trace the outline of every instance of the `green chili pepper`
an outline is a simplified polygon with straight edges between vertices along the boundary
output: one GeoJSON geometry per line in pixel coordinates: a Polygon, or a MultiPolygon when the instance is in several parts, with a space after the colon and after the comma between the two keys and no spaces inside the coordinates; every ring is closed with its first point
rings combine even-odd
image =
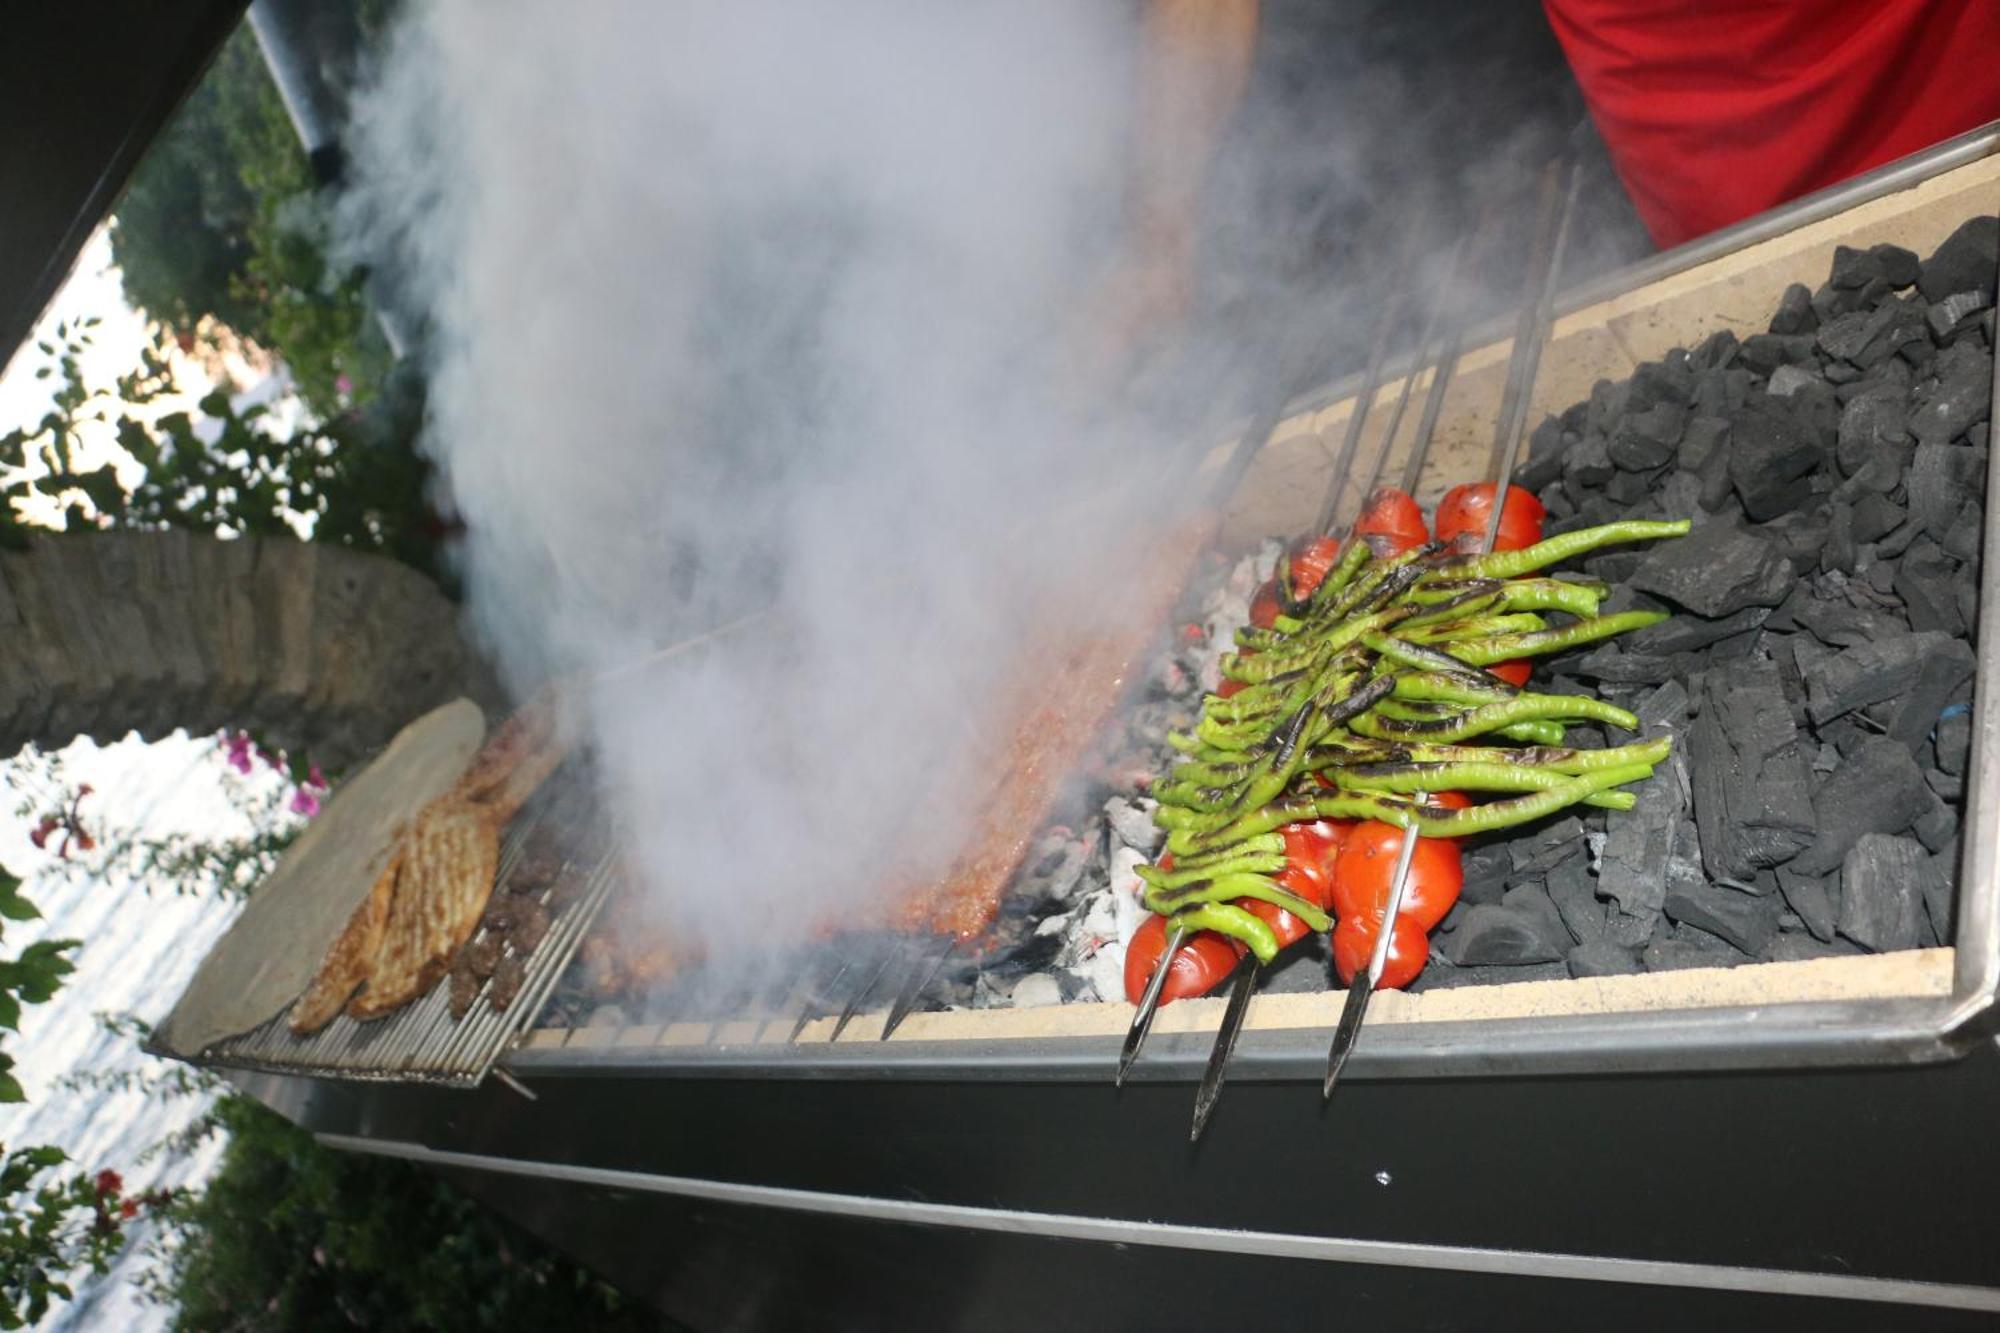
{"type": "Polygon", "coordinates": [[[1453,578],[1515,578],[1608,545],[1655,540],[1685,535],[1693,526],[1687,519],[1662,522],[1630,520],[1559,534],[1527,548],[1467,557],[1449,557],[1437,563],[1440,571],[1453,578]]]}
{"type": "Polygon", "coordinates": [[[1449,644],[1445,650],[1463,662],[1482,666],[1512,659],[1558,652],[1657,623],[1667,618],[1666,612],[1635,610],[1610,615],[1540,632],[1504,634],[1449,644]]]}
{"type": "MultiPolygon", "coordinates": [[[[1562,747],[1518,750],[1496,747],[1463,746],[1440,744],[1410,744],[1383,749],[1384,759],[1361,757],[1342,768],[1375,763],[1413,763],[1436,764],[1479,763],[1517,764],[1572,775],[1606,768],[1658,764],[1672,751],[1670,738],[1661,737],[1617,747],[1586,749],[1562,747]]],[[[1358,756],[1366,756],[1366,750],[1356,750],[1358,756]]]]}
{"type": "Polygon", "coordinates": [[[1299,917],[1315,930],[1327,930],[1331,924],[1327,914],[1310,902],[1286,890],[1265,876],[1252,874],[1230,874],[1193,882],[1173,889],[1150,888],[1144,896],[1145,906],[1159,914],[1170,915],[1198,903],[1233,902],[1245,898],[1253,898],[1272,903],[1299,917]]]}
{"type": "Polygon", "coordinates": [[[1500,738],[1517,741],[1525,745],[1538,746],[1561,746],[1566,739],[1566,727],[1559,722],[1547,720],[1534,720],[1516,723],[1496,729],[1492,734],[1500,738]]]}
{"type": "Polygon", "coordinates": [[[1394,675],[1394,694],[1399,699],[1408,701],[1482,704],[1517,697],[1520,692],[1497,680],[1489,684],[1472,673],[1460,670],[1451,672],[1437,671],[1406,671],[1394,675]]]}
{"type": "Polygon", "coordinates": [[[1490,832],[1535,820],[1576,803],[1590,795],[1645,778],[1652,770],[1646,765],[1601,770],[1581,775],[1547,790],[1450,811],[1441,811],[1436,807],[1415,807],[1411,823],[1423,837],[1458,837],[1490,832]]]}
{"type": "Polygon", "coordinates": [[[1412,720],[1381,716],[1381,710],[1354,720],[1351,727],[1362,734],[1393,740],[1402,739],[1451,742],[1519,723],[1555,719],[1579,719],[1604,722],[1629,730],[1637,730],[1637,719],[1627,711],[1588,697],[1524,693],[1511,699],[1480,705],[1454,717],[1429,720],[1412,720]]]}
{"type": "Polygon", "coordinates": [[[1238,857],[1271,854],[1284,855],[1286,850],[1283,834],[1273,832],[1248,838],[1229,847],[1206,853],[1191,853],[1185,856],[1175,855],[1175,872],[1185,869],[1212,869],[1238,857]]]}
{"type": "MultiPolygon", "coordinates": [[[[1365,637],[1364,643],[1388,662],[1422,671],[1438,671],[1464,674],[1468,672],[1468,665],[1439,649],[1415,643],[1401,637],[1384,634],[1372,634],[1365,637]]],[[[1518,691],[1516,687],[1477,668],[1470,668],[1471,673],[1493,687],[1509,694],[1518,691]]]]}
{"type": "Polygon", "coordinates": [[[1173,870],[1163,870],[1151,865],[1135,866],[1136,873],[1148,886],[1164,890],[1182,887],[1199,881],[1241,874],[1274,874],[1285,869],[1287,856],[1281,850],[1275,854],[1263,853],[1240,853],[1220,862],[1197,858],[1202,863],[1183,866],[1177,858],[1173,870]]]}
{"type": "MultiPolygon", "coordinates": [[[[1571,779],[1571,775],[1509,763],[1413,763],[1336,769],[1330,775],[1341,790],[1405,792],[1462,791],[1538,791],[1555,789],[1571,779]]],[[[1601,792],[1585,798],[1587,804],[1621,810],[1631,809],[1635,798],[1624,792],[1601,792]]]]}
{"type": "Polygon", "coordinates": [[[1279,944],[1275,934],[1267,924],[1244,909],[1223,903],[1202,905],[1176,915],[1168,923],[1169,938],[1175,929],[1196,930],[1212,930],[1242,941],[1264,965],[1274,961],[1279,951],[1279,944]]]}
{"type": "Polygon", "coordinates": [[[1402,636],[1420,644],[1447,644],[1508,634],[1543,631],[1548,628],[1548,621],[1531,611],[1490,615],[1456,622],[1403,629],[1402,636]]]}

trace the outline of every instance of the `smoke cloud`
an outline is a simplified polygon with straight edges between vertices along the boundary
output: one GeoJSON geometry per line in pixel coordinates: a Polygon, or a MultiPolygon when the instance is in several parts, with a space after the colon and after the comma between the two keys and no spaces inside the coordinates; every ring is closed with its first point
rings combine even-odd
{"type": "MultiPolygon", "coordinates": [[[[973,821],[968,796],[995,701],[1033,681],[1020,644],[1090,618],[1116,617],[1134,537],[1166,527],[1168,479],[1195,448],[1335,332],[1352,347],[1367,327],[1264,247],[1312,244],[1269,225],[1257,190],[1222,182],[1205,227],[1236,246],[1202,330],[1117,382],[1089,363],[1091,304],[1115,258],[1132,133],[1134,17],[1128,5],[1067,0],[806,0],[781,6],[605,3],[562,13],[520,0],[436,0],[413,10],[351,128],[356,181],[343,217],[357,252],[393,273],[424,309],[432,381],[427,445],[468,528],[463,567],[469,604],[517,688],[560,674],[594,678],[590,738],[645,875],[674,927],[723,953],[857,912],[946,863],[973,821]],[[664,661],[656,651],[755,614],[755,625],[664,661]]],[[[1408,143],[1336,124],[1338,108],[1319,122],[1246,114],[1248,156],[1297,163],[1296,179],[1341,218],[1372,210],[1396,182],[1347,180],[1364,138],[1385,155],[1408,143]]],[[[1379,274],[1348,298],[1365,311],[1381,300],[1379,274]]]]}
{"type": "Polygon", "coordinates": [[[990,701],[1020,682],[1022,634],[1080,613],[1134,530],[1175,445],[1075,367],[1077,295],[1095,284],[1120,202],[1130,40],[1119,8],[1050,0],[718,6],[602,5],[558,19],[545,6],[448,0],[419,9],[355,120],[359,189],[347,217],[369,254],[393,253],[428,310],[433,361],[429,444],[469,528],[464,567],[470,605],[518,686],[552,674],[612,672],[592,699],[593,741],[646,871],[677,925],[718,951],[856,909],[884,886],[935,870],[965,830],[954,811],[990,701]],[[662,647],[758,612],[756,627],[650,668],[624,670],[662,647]]]}

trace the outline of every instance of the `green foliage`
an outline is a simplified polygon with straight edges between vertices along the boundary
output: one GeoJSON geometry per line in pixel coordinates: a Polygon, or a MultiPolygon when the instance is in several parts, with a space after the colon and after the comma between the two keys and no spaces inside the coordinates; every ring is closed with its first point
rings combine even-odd
{"type": "MultiPolygon", "coordinates": [[[[83,1266],[102,1274],[123,1242],[120,1187],[114,1175],[49,1175],[69,1160],[61,1149],[46,1145],[9,1150],[0,1144],[0,1329],[14,1329],[40,1319],[54,1299],[68,1299],[72,1293],[64,1278],[83,1266]]],[[[0,963],[0,1028],[18,1032],[22,1005],[47,1002],[74,968],[67,955],[79,946],[76,940],[44,940],[28,945],[15,958],[0,963]]],[[[21,880],[0,866],[0,936],[4,936],[4,921],[33,920],[40,913],[21,893],[21,880]]],[[[12,1072],[13,1057],[0,1050],[0,1102],[22,1102],[26,1096],[12,1072]]]]}
{"type": "Polygon", "coordinates": [[[164,1211],[172,1236],[154,1294],[177,1305],[179,1330],[288,1330],[643,1327],[651,1324],[624,1307],[613,1290],[474,1203],[435,1176],[409,1163],[326,1150],[309,1134],[242,1096],[229,1093],[216,1101],[215,1120],[230,1135],[220,1168],[201,1194],[175,1201],[164,1211]]]}
{"type": "Polygon", "coordinates": [[[427,468],[410,446],[423,410],[420,391],[401,378],[367,410],[349,412],[321,425],[283,431],[263,404],[236,408],[229,390],[217,388],[198,403],[199,415],[181,411],[154,416],[144,409],[173,392],[175,381],[162,346],[144,350],[140,366],[118,378],[113,389],[92,388],[83,379],[80,356],[92,341],[91,320],[58,326],[53,339],[37,345],[52,361],[51,406],[39,422],[0,435],[0,545],[22,545],[28,535],[14,502],[36,492],[60,506],[70,527],[183,528],[219,534],[292,535],[308,530],[313,540],[389,555],[432,573],[438,523],[424,499],[427,468]],[[144,468],[139,483],[128,495],[110,464],[83,470],[76,457],[82,431],[97,421],[110,426],[120,447],[144,468]]]}
{"type": "Polygon", "coordinates": [[[328,261],[328,214],[315,188],[308,162],[246,23],[229,39],[209,72],[139,166],[117,211],[111,246],[131,301],[174,332],[192,334],[206,316],[283,358],[306,401],[323,417],[371,397],[391,365],[390,353],[364,302],[360,275],[328,261]],[[344,375],[352,391],[344,396],[338,386],[344,375]]]}

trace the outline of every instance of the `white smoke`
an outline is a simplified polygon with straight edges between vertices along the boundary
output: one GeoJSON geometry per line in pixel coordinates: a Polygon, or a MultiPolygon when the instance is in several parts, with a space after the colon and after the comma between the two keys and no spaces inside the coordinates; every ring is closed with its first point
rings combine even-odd
{"type": "Polygon", "coordinates": [[[380,254],[388,234],[427,304],[435,359],[428,443],[467,522],[468,601],[517,679],[617,669],[706,628],[768,610],[756,633],[609,681],[595,700],[596,743],[649,875],[678,924],[716,949],[844,910],[946,857],[965,828],[951,818],[991,701],[1022,681],[1021,639],[1116,586],[1106,560],[1141,530],[1156,479],[1188,440],[1154,437],[1074,363],[1077,318],[1121,203],[1130,36],[1117,8],[1059,0],[698,6],[605,3],[559,14],[543,5],[445,0],[418,10],[355,124],[360,186],[348,219],[380,254]],[[1121,475],[1143,479],[1128,507],[1103,501],[1121,475]]]}
{"type": "MultiPolygon", "coordinates": [[[[595,749],[667,916],[714,952],[811,927],[939,871],[974,823],[973,778],[1010,694],[1036,682],[1021,645],[1043,650],[1063,625],[1132,610],[1124,568],[1199,490],[1162,484],[1256,394],[1362,344],[1392,264],[1350,265],[1367,290],[1341,294],[1300,284],[1327,218],[1340,245],[1363,248],[1354,221],[1381,213],[1375,241],[1385,256],[1468,182],[1436,178],[1408,119],[1428,103],[1335,32],[1290,61],[1354,96],[1303,119],[1283,101],[1239,118],[1237,150],[1210,190],[1204,227],[1229,252],[1200,331],[1121,384],[1092,359],[1091,321],[1118,248],[1133,139],[1134,7],[1097,0],[799,0],[781,5],[612,2],[561,10],[520,0],[418,0],[350,131],[358,184],[343,211],[357,251],[392,268],[425,308],[432,373],[428,445],[467,524],[467,599],[518,686],[570,672],[604,680],[593,701],[595,749]],[[655,651],[756,612],[755,629],[638,670],[655,651]],[[1268,208],[1273,186],[1313,202],[1303,214],[1268,208]]],[[[1482,175],[1533,179],[1509,153],[1483,164],[1482,175]]]]}

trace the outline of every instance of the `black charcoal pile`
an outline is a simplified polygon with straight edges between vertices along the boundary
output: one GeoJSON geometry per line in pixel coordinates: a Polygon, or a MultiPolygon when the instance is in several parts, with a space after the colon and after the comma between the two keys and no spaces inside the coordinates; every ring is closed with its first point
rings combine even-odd
{"type": "Polygon", "coordinates": [[[1967,752],[1988,453],[2000,218],[1968,221],[1927,260],[1894,245],[1837,250],[1828,281],[1816,291],[1793,285],[1764,334],[1719,334],[1610,383],[1536,431],[1516,482],[1536,491],[1550,511],[1550,532],[1625,518],[1692,516],[1693,534],[1653,549],[1602,553],[1584,567],[1621,590],[1605,609],[1660,606],[1676,613],[1661,625],[1538,667],[1539,688],[1593,692],[1637,711],[1650,734],[1673,733],[1677,754],[1642,788],[1632,813],[1570,818],[1468,851],[1465,898],[1435,938],[1432,965],[1418,985],[1608,974],[1906,949],[1950,942],[1967,752]]]}

